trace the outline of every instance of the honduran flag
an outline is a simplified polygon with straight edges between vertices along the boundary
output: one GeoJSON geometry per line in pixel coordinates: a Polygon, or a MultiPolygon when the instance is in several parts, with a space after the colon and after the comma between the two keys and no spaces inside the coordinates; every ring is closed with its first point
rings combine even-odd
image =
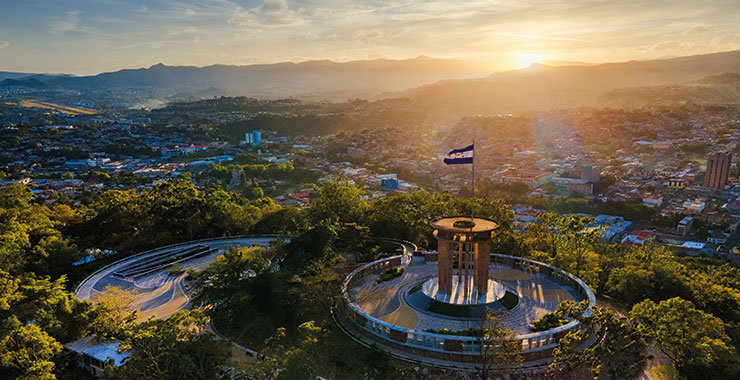
{"type": "Polygon", "coordinates": [[[474,145],[472,144],[464,148],[457,149],[450,151],[447,156],[444,160],[444,163],[449,165],[454,164],[473,164],[474,145]]]}

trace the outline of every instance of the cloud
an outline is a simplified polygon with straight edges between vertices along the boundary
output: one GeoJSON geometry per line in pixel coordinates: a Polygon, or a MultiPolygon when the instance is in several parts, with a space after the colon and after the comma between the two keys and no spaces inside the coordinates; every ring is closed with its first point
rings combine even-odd
{"type": "Polygon", "coordinates": [[[200,36],[199,35],[195,35],[192,41],[192,42],[196,44],[200,42],[201,40],[200,36]]]}
{"type": "Polygon", "coordinates": [[[740,34],[732,34],[722,37],[717,43],[717,44],[722,45],[731,45],[740,44],[740,34]]]}
{"type": "Polygon", "coordinates": [[[563,37],[549,36],[530,34],[505,33],[504,33],[502,35],[522,38],[527,39],[543,40],[560,41],[586,42],[589,42],[583,39],[563,37]]]}
{"type": "Polygon", "coordinates": [[[184,33],[193,33],[197,32],[197,28],[194,26],[188,26],[183,29],[184,33]]]}
{"type": "Polygon", "coordinates": [[[10,44],[10,42],[6,41],[0,41],[0,49],[8,47],[10,44]]]}
{"type": "Polygon", "coordinates": [[[228,23],[233,25],[250,27],[251,26],[288,25],[297,25],[305,22],[297,13],[289,8],[285,0],[265,0],[261,5],[253,8],[247,9],[239,7],[235,10],[232,17],[228,19],[228,23]]]}
{"type": "Polygon", "coordinates": [[[79,18],[80,11],[76,10],[77,11],[69,11],[64,13],[64,16],[58,17],[59,16],[52,17],[52,21],[49,27],[49,33],[56,35],[62,35],[69,32],[76,32],[90,34],[94,34],[98,33],[98,30],[93,28],[82,26],[80,25],[79,18]]]}
{"type": "Polygon", "coordinates": [[[379,39],[383,36],[383,32],[377,29],[369,30],[362,29],[355,32],[352,36],[353,39],[366,43],[370,43],[379,39]]]}
{"type": "Polygon", "coordinates": [[[185,13],[190,16],[196,16],[197,13],[192,9],[188,8],[189,9],[186,9],[185,13]]]}
{"type": "Polygon", "coordinates": [[[668,50],[672,50],[685,49],[689,47],[688,45],[678,41],[665,41],[667,42],[662,42],[652,46],[651,50],[656,51],[668,50]]]}
{"type": "Polygon", "coordinates": [[[686,31],[685,34],[700,34],[711,31],[714,31],[715,29],[713,26],[705,24],[698,24],[694,26],[686,31]]]}
{"type": "Polygon", "coordinates": [[[390,38],[394,38],[399,37],[409,32],[409,28],[399,28],[392,30],[389,34],[390,38]]]}

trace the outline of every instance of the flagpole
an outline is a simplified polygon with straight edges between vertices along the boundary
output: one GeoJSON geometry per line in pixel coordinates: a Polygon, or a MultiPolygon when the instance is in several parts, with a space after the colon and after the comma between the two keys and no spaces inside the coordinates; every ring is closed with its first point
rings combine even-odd
{"type": "Polygon", "coordinates": [[[475,176],[475,139],[473,140],[472,171],[471,196],[471,222],[475,223],[474,222],[474,198],[475,176]]]}

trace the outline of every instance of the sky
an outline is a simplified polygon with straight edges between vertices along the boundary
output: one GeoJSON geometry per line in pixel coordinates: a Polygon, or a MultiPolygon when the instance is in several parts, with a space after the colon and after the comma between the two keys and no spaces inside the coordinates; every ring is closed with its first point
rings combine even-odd
{"type": "Polygon", "coordinates": [[[83,75],[129,68],[147,67],[157,63],[172,65],[250,64],[329,59],[339,61],[385,58],[402,59],[424,55],[437,58],[451,58],[482,62],[493,71],[522,67],[534,62],[568,61],[597,63],[680,56],[740,49],[740,0],[470,0],[400,0],[396,1],[306,0],[204,0],[193,1],[143,0],[124,1],[106,0],[0,0],[0,71],[68,73],[83,75]]]}

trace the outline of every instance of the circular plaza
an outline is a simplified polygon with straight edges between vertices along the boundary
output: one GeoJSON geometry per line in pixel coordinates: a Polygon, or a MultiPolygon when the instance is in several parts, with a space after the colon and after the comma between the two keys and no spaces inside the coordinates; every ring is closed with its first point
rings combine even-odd
{"type": "Polygon", "coordinates": [[[476,368],[484,360],[481,338],[463,333],[480,329],[486,316],[494,312],[514,334],[510,339],[521,344],[522,367],[538,367],[549,363],[560,338],[571,332],[584,329],[577,320],[568,320],[566,324],[544,331],[533,332],[531,326],[533,321],[555,310],[562,301],[570,300],[595,304],[595,296],[589,287],[578,278],[558,268],[540,262],[507,255],[490,253],[490,241],[498,224],[486,219],[476,218],[473,224],[456,223],[466,218],[442,218],[431,222],[439,245],[436,252],[410,252],[369,263],[357,269],[347,276],[343,284],[341,301],[335,311],[336,320],[345,332],[362,344],[375,345],[402,359],[448,368],[476,368]]]}
{"type": "Polygon", "coordinates": [[[241,236],[222,238],[217,238],[186,242],[153,249],[130,256],[103,267],[82,281],[75,291],[76,298],[95,302],[108,287],[116,287],[129,292],[135,297],[129,309],[138,310],[138,319],[142,321],[150,318],[165,319],[178,311],[192,306],[184,284],[186,273],[174,273],[169,270],[176,265],[184,270],[191,269],[199,270],[203,269],[230,247],[250,247],[256,245],[269,246],[271,242],[286,237],[265,235],[263,236],[241,236]]]}

